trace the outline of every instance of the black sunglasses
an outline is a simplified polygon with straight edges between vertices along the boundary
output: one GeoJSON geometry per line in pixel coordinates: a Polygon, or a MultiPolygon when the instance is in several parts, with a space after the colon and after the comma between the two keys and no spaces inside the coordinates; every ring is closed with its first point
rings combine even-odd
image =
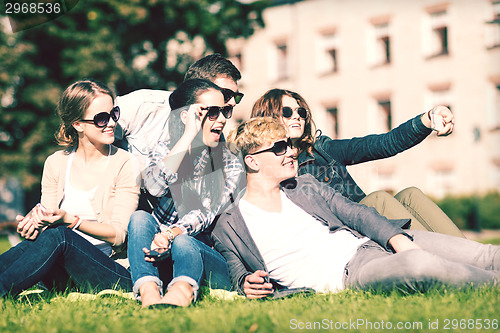
{"type": "Polygon", "coordinates": [[[120,110],[119,106],[115,106],[109,113],[107,112],[101,112],[95,115],[92,120],[84,119],[80,120],[80,122],[86,122],[93,123],[96,127],[101,128],[103,128],[107,126],[111,117],[115,123],[119,120],[120,116],[120,110]]]}
{"type": "MultiPolygon", "coordinates": [[[[282,110],[282,114],[284,118],[291,118],[294,110],[290,107],[283,107],[282,110]]],[[[308,110],[303,107],[299,107],[295,109],[300,117],[304,119],[306,119],[308,114],[308,110]]]]}
{"type": "Polygon", "coordinates": [[[244,94],[238,91],[235,92],[230,89],[225,88],[221,88],[224,98],[224,102],[227,103],[233,96],[236,104],[239,104],[242,99],[244,95],[244,94]]]}
{"type": "Polygon", "coordinates": [[[253,155],[266,152],[272,152],[277,156],[281,156],[285,154],[288,148],[288,147],[293,148],[292,142],[290,138],[286,139],[288,140],[281,140],[274,143],[272,147],[264,150],[262,150],[248,155],[253,155]]]}
{"type": "Polygon", "coordinates": [[[216,106],[209,106],[203,109],[208,110],[207,115],[209,119],[209,120],[214,121],[218,118],[221,111],[223,115],[226,119],[230,119],[232,115],[233,107],[232,105],[227,105],[222,107],[216,106]]]}

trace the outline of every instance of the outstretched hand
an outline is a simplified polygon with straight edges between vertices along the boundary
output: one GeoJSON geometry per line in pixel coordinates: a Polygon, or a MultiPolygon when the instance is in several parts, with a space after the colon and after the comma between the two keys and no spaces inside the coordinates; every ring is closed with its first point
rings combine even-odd
{"type": "Polygon", "coordinates": [[[435,107],[428,112],[428,118],[430,118],[430,126],[425,125],[436,131],[438,136],[447,136],[452,133],[454,128],[455,118],[453,114],[449,108],[441,105],[435,107]]]}

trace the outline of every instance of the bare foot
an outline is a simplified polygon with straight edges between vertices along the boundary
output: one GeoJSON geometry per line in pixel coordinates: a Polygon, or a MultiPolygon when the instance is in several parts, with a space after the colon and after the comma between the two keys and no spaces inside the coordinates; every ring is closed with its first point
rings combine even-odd
{"type": "Polygon", "coordinates": [[[185,307],[189,306],[193,300],[193,287],[188,283],[184,281],[178,281],[169,287],[168,291],[163,298],[161,302],[178,306],[185,307]]]}
{"type": "Polygon", "coordinates": [[[148,307],[148,306],[153,304],[162,303],[162,298],[159,291],[159,287],[155,282],[151,281],[143,284],[140,288],[139,292],[141,296],[142,306],[144,308],[148,307]]]}

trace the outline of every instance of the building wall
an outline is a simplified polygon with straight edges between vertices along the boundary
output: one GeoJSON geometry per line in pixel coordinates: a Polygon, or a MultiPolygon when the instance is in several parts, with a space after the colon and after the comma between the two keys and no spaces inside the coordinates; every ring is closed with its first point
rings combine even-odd
{"type": "Polygon", "coordinates": [[[494,18],[494,0],[450,0],[446,1],[426,0],[308,0],[268,8],[264,14],[266,27],[247,40],[233,40],[227,45],[233,60],[244,74],[240,89],[246,96],[235,111],[234,121],[248,118],[254,101],[269,89],[282,88],[294,90],[306,98],[317,126],[324,134],[341,139],[388,131],[385,125],[387,121],[378,102],[389,100],[393,127],[439,104],[449,105],[456,117],[455,132],[447,137],[437,137],[433,134],[417,147],[389,159],[348,167],[355,179],[367,193],[379,189],[397,192],[408,186],[416,186],[431,195],[483,193],[490,190],[500,190],[500,104],[499,100],[500,70],[499,24],[486,24],[494,18]],[[439,55],[439,33],[444,25],[447,30],[448,54],[439,55]],[[331,71],[331,61],[325,49],[335,49],[337,71],[331,71]],[[383,36],[389,36],[390,63],[385,62],[383,36]],[[326,110],[337,108],[338,134],[334,130],[334,118],[326,110]],[[284,65],[288,76],[279,75],[284,65]]]}

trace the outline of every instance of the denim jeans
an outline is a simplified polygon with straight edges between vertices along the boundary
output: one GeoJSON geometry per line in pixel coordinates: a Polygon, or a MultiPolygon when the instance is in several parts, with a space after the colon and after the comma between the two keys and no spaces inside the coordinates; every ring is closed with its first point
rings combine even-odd
{"type": "Polygon", "coordinates": [[[394,288],[409,292],[424,291],[436,285],[446,285],[460,288],[471,285],[475,287],[488,284],[497,284],[500,280],[500,246],[487,245],[461,238],[431,232],[416,230],[410,230],[406,231],[414,237],[414,242],[422,248],[394,254],[385,250],[377,243],[370,241],[362,245],[346,267],[344,282],[346,287],[363,289],[390,290],[394,288]]]}
{"type": "Polygon", "coordinates": [[[145,261],[144,247],[149,249],[156,233],[160,232],[159,224],[151,214],[143,211],[136,211],[131,218],[128,229],[128,257],[130,262],[134,293],[139,299],[139,290],[144,283],[152,281],[158,285],[162,294],[163,284],[159,270],[162,265],[173,265],[173,278],[168,287],[179,281],[189,282],[193,287],[195,299],[200,285],[205,284],[212,288],[225,289],[231,289],[231,284],[227,264],[222,255],[202,242],[191,236],[181,235],[175,237],[171,249],[171,260],[166,260],[155,263],[145,261]]]}
{"type": "Polygon", "coordinates": [[[59,284],[63,283],[62,288],[69,278],[78,285],[82,287],[89,287],[94,290],[110,289],[118,287],[124,290],[132,290],[132,283],[129,272],[122,266],[107,256],[93,245],[75,232],[63,226],[53,227],[44,231],[33,241],[25,240],[9,250],[0,256],[0,295],[3,296],[9,293],[16,294],[42,281],[46,284],[51,284],[55,282],[59,284]]]}

